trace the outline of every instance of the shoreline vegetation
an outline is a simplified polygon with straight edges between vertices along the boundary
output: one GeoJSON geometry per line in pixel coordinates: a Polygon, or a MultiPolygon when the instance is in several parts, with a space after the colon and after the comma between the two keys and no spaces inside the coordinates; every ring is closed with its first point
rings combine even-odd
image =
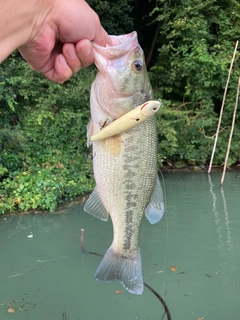
{"type": "MultiPolygon", "coordinates": [[[[124,0],[115,4],[109,1],[88,0],[89,4],[97,11],[104,27],[110,34],[120,35],[134,30],[138,32],[139,42],[144,50],[148,63],[148,71],[156,99],[160,98],[164,104],[157,116],[159,151],[158,161],[162,170],[207,171],[210,161],[228,73],[236,41],[240,39],[240,4],[235,0],[222,0],[203,2],[201,0],[165,2],[161,1],[124,0]]],[[[0,214],[18,210],[44,210],[53,211],[62,199],[70,200],[92,192],[94,185],[91,150],[86,147],[86,127],[90,118],[89,105],[90,87],[97,71],[93,66],[82,70],[63,85],[53,83],[34,71],[23,61],[18,52],[14,53],[0,65],[0,214]]],[[[239,63],[240,54],[238,48],[231,74],[212,169],[222,170],[227,149],[236,97],[236,90],[240,74],[239,63]]],[[[239,110],[236,114],[236,121],[227,166],[238,170],[240,162],[240,115],[239,110]]]]}
{"type": "MultiPolygon", "coordinates": [[[[54,210],[44,209],[41,208],[29,209],[26,211],[21,210],[20,208],[16,208],[14,211],[6,211],[2,217],[15,216],[19,216],[27,214],[62,214],[66,212],[70,207],[81,204],[83,205],[85,203],[92,191],[89,191],[82,195],[76,195],[72,200],[60,199],[54,210]]],[[[186,166],[182,168],[173,168],[170,166],[164,166],[159,169],[161,173],[163,181],[164,179],[164,173],[169,172],[173,173],[176,172],[185,172],[208,173],[208,167],[186,166]]],[[[240,165],[234,165],[227,168],[227,172],[232,171],[240,171],[240,165]]],[[[222,172],[223,166],[217,165],[212,167],[212,172],[222,172]]],[[[1,214],[0,217],[1,220],[1,214]]]]}
{"type": "MultiPolygon", "coordinates": [[[[22,209],[17,208],[13,211],[6,211],[4,216],[2,214],[2,218],[4,217],[13,216],[19,216],[27,214],[62,214],[66,213],[69,209],[71,207],[76,205],[83,204],[87,201],[88,198],[91,193],[91,190],[90,192],[86,192],[86,194],[81,195],[77,195],[74,199],[70,200],[59,199],[59,203],[58,203],[53,211],[47,209],[37,208],[33,209],[29,209],[26,211],[20,210],[22,209]]],[[[208,169],[207,167],[203,168],[204,167],[186,166],[180,169],[174,168],[170,166],[164,166],[160,169],[164,181],[164,173],[169,172],[192,172],[201,173],[205,172],[207,174],[208,169]]],[[[236,165],[227,168],[227,172],[230,171],[240,171],[240,165],[236,165]]],[[[223,166],[213,166],[212,168],[212,172],[222,172],[223,168],[223,166]]],[[[1,216],[0,214],[0,218],[1,220],[1,216]]]]}

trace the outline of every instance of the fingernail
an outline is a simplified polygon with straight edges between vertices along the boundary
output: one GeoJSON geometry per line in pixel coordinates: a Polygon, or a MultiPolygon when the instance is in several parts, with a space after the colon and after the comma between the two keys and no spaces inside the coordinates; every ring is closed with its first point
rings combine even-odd
{"type": "Polygon", "coordinates": [[[90,53],[90,46],[88,45],[89,46],[82,47],[81,50],[81,54],[84,56],[88,56],[90,53]]]}
{"type": "Polygon", "coordinates": [[[62,56],[64,55],[59,55],[58,60],[61,66],[64,68],[68,67],[68,65],[64,57],[62,56]]]}
{"type": "Polygon", "coordinates": [[[74,47],[72,47],[70,46],[67,50],[67,54],[68,54],[70,58],[76,58],[77,55],[76,54],[74,47]]]}

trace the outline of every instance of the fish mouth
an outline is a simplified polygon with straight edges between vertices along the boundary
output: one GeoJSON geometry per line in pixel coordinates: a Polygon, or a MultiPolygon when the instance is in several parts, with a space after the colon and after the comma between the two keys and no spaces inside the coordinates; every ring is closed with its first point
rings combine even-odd
{"type": "Polygon", "coordinates": [[[99,71],[105,73],[107,72],[106,68],[109,62],[112,61],[112,62],[118,60],[119,62],[119,59],[124,61],[131,53],[139,47],[139,45],[136,31],[132,31],[134,32],[124,35],[116,36],[109,36],[112,40],[113,46],[107,45],[104,47],[99,45],[92,41],[92,45],[94,50],[94,62],[99,71]]]}
{"type": "Polygon", "coordinates": [[[138,32],[134,31],[128,34],[117,36],[111,35],[109,36],[112,41],[112,45],[107,45],[103,47],[99,45],[92,41],[92,45],[95,50],[107,59],[114,59],[122,56],[129,52],[134,50],[139,46],[138,42],[137,33],[138,32]]]}

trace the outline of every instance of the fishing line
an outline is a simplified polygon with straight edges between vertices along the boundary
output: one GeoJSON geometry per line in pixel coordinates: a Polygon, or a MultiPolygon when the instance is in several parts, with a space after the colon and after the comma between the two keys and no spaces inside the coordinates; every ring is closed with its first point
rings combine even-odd
{"type": "Polygon", "coordinates": [[[158,171],[161,177],[162,182],[163,186],[163,195],[165,206],[164,204],[165,209],[166,223],[165,243],[165,251],[163,261],[163,297],[165,294],[165,284],[164,280],[165,276],[165,268],[167,256],[168,238],[169,231],[168,224],[168,215],[167,204],[166,189],[165,180],[162,172],[160,168],[160,166],[158,166],[158,171]]]}
{"type": "MultiPolygon", "coordinates": [[[[144,282],[144,286],[149,289],[149,291],[153,293],[158,299],[161,303],[164,309],[164,313],[161,319],[163,320],[163,319],[166,313],[167,317],[167,320],[172,320],[170,312],[166,303],[162,297],[149,285],[144,282]]],[[[89,254],[96,255],[102,257],[104,255],[89,251],[86,251],[83,240],[84,233],[84,229],[81,229],[80,234],[80,243],[81,249],[83,254],[89,254]]]]}

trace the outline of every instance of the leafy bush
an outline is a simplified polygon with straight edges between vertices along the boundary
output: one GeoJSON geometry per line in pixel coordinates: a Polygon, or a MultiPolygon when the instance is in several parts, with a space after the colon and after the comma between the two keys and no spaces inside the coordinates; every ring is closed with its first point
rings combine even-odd
{"type": "MultiPolygon", "coordinates": [[[[161,159],[169,161],[178,166],[189,164],[207,164],[210,160],[224,89],[235,44],[240,35],[240,5],[235,1],[208,1],[194,0],[167,2],[162,0],[158,0],[157,5],[151,14],[158,23],[159,32],[158,43],[158,53],[157,60],[150,73],[152,83],[157,96],[165,100],[165,110],[162,111],[158,121],[159,133],[159,142],[161,150],[161,159]]],[[[227,147],[228,138],[230,130],[238,80],[240,74],[238,66],[239,54],[238,52],[234,66],[225,106],[221,130],[214,160],[214,164],[223,164],[227,147]]],[[[239,115],[236,120],[236,124],[229,161],[229,165],[236,163],[239,159],[239,138],[240,130],[237,124],[240,120],[239,115]]]]}
{"type": "Polygon", "coordinates": [[[122,1],[114,0],[109,1],[95,0],[88,0],[89,5],[97,12],[101,20],[103,27],[107,30],[108,34],[115,35],[123,34],[131,32],[134,29],[133,18],[131,15],[133,8],[134,0],[120,0],[122,1]]]}
{"type": "Polygon", "coordinates": [[[76,196],[90,191],[93,187],[92,180],[89,180],[85,174],[81,174],[76,171],[66,169],[60,162],[54,166],[50,166],[35,168],[28,171],[18,172],[13,173],[12,176],[4,180],[1,184],[1,192],[0,213],[4,213],[5,210],[13,210],[17,207],[25,211],[31,209],[35,209],[39,207],[53,211],[58,203],[63,199],[71,199],[76,196]]]}
{"type": "Polygon", "coordinates": [[[14,210],[18,208],[24,210],[40,207],[46,209],[53,210],[62,199],[68,199],[89,191],[93,188],[92,167],[89,157],[89,151],[86,146],[86,127],[90,117],[89,106],[89,100],[90,86],[94,78],[95,72],[93,68],[84,69],[79,75],[73,77],[64,85],[52,83],[39,74],[31,70],[27,64],[15,52],[12,57],[0,65],[2,82],[0,88],[0,147],[0,212],[3,213],[7,210],[14,210]]]}

